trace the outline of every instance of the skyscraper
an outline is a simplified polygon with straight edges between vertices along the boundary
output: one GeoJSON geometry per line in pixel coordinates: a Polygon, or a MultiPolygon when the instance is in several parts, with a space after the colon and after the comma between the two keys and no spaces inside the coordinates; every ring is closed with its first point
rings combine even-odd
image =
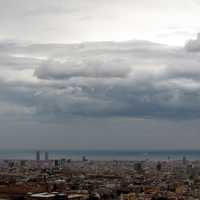
{"type": "Polygon", "coordinates": [[[49,155],[47,151],[45,153],[45,160],[47,161],[49,159],[49,155]]]}
{"type": "Polygon", "coordinates": [[[40,151],[36,151],[36,161],[39,161],[40,159],[40,151]]]}

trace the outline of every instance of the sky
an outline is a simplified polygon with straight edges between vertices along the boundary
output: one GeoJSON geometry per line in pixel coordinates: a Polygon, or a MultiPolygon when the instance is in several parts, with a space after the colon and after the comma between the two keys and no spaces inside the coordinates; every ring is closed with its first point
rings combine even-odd
{"type": "Polygon", "coordinates": [[[200,0],[74,0],[15,0],[0,0],[0,141],[0,149],[200,149],[200,144],[200,25],[200,0]]]}

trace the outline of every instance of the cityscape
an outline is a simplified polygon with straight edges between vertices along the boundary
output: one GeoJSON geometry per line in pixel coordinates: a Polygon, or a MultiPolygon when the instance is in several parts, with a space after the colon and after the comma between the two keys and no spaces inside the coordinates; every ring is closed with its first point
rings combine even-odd
{"type": "Polygon", "coordinates": [[[168,159],[162,161],[150,160],[109,160],[105,161],[101,160],[90,160],[85,156],[78,160],[67,159],[65,158],[53,160],[51,159],[48,151],[35,151],[35,160],[0,160],[0,199],[11,199],[18,200],[22,199],[35,200],[49,199],[62,200],[70,199],[71,200],[96,200],[100,199],[109,200],[155,200],[159,199],[180,200],[200,199],[200,160],[189,160],[184,156],[179,160],[171,160],[168,156],[168,159]]]}
{"type": "Polygon", "coordinates": [[[200,200],[200,0],[0,0],[0,200],[200,200]]]}

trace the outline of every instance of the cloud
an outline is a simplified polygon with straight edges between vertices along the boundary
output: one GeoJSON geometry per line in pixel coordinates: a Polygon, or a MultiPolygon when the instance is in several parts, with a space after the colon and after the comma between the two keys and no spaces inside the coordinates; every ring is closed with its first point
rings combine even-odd
{"type": "Polygon", "coordinates": [[[187,51],[188,50],[190,52],[199,52],[200,50],[200,33],[198,34],[196,39],[190,40],[188,41],[185,47],[187,51]]]}
{"type": "MultiPolygon", "coordinates": [[[[76,44],[32,44],[12,43],[4,41],[0,45],[0,68],[1,72],[0,77],[1,87],[0,102],[9,104],[14,108],[13,113],[20,109],[28,115],[41,119],[63,120],[69,117],[120,117],[143,118],[180,119],[200,118],[200,71],[199,67],[200,61],[198,54],[192,51],[188,51],[188,46],[191,42],[187,43],[185,48],[176,48],[145,41],[107,42],[99,42],[76,44]]],[[[193,41],[193,45],[198,45],[198,40],[193,41]]],[[[12,108],[8,110],[9,115],[12,108]]],[[[7,112],[4,109],[2,113],[7,112]]]]}
{"type": "Polygon", "coordinates": [[[122,78],[128,75],[128,73],[132,71],[131,70],[129,66],[125,65],[124,64],[120,59],[112,60],[107,60],[97,59],[98,58],[90,60],[86,59],[73,61],[59,62],[53,61],[49,61],[42,64],[42,66],[36,69],[35,74],[38,78],[43,79],[67,79],[73,77],[92,77],[97,78],[122,77],[122,78]]]}

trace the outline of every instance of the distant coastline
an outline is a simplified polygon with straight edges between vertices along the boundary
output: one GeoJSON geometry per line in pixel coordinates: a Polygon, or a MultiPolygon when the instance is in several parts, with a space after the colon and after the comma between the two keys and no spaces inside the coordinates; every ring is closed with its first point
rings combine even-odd
{"type": "MultiPolygon", "coordinates": [[[[44,151],[48,151],[49,155],[49,159],[60,159],[62,158],[76,160],[81,160],[83,156],[85,156],[90,160],[148,160],[146,159],[153,160],[181,160],[185,155],[188,160],[200,160],[200,150],[41,150],[42,155],[43,157],[44,151]]],[[[19,159],[35,160],[36,156],[36,150],[0,150],[0,159],[12,159],[21,160],[19,159]]]]}

